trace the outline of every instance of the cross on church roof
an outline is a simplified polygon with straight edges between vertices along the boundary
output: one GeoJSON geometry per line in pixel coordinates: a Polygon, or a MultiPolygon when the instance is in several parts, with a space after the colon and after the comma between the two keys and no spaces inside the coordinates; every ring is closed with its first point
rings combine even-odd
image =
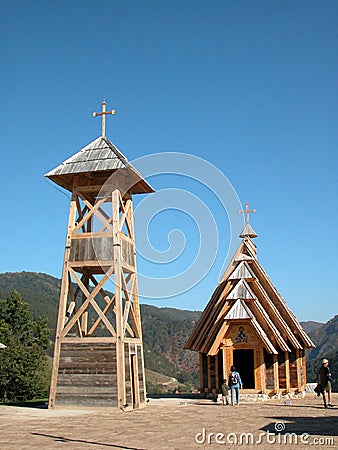
{"type": "Polygon", "coordinates": [[[245,206],[246,206],[245,210],[243,210],[239,211],[240,214],[244,213],[246,218],[245,222],[245,226],[240,236],[242,238],[248,237],[253,238],[257,237],[257,235],[256,233],[251,226],[249,222],[249,214],[251,213],[255,213],[256,211],[256,209],[249,210],[249,203],[247,202],[245,206]]]}
{"type": "Polygon", "coordinates": [[[106,103],[104,100],[102,103],[102,112],[93,112],[92,115],[94,117],[98,116],[102,116],[102,137],[105,137],[105,119],[106,115],[110,115],[110,114],[114,115],[116,112],[115,110],[107,111],[106,110],[106,103]]]}
{"type": "Polygon", "coordinates": [[[246,206],[246,209],[244,210],[239,211],[240,215],[241,213],[245,213],[246,217],[246,224],[249,224],[249,214],[252,213],[256,213],[256,209],[251,209],[250,211],[249,207],[249,203],[247,202],[245,206],[246,206]]]}

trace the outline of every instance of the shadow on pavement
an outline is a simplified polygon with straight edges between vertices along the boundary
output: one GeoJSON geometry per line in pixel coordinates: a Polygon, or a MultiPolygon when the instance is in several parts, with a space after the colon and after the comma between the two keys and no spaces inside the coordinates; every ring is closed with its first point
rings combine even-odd
{"type": "Polygon", "coordinates": [[[271,433],[296,433],[297,435],[301,435],[305,433],[312,435],[331,436],[329,437],[337,436],[337,415],[336,415],[317,418],[296,416],[282,416],[266,417],[269,419],[273,419],[274,421],[259,429],[271,433]]]}
{"type": "Polygon", "coordinates": [[[70,443],[81,443],[93,445],[98,445],[108,447],[114,449],[136,450],[147,450],[141,448],[122,446],[118,445],[99,442],[85,440],[77,439],[66,438],[66,437],[50,435],[41,433],[34,432],[30,434],[37,436],[40,436],[52,439],[59,442],[70,443]]]}

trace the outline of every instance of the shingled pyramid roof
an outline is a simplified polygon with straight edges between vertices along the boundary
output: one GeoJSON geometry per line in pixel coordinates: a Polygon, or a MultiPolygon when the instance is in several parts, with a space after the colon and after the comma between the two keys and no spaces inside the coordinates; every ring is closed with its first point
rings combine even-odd
{"type": "Polygon", "coordinates": [[[247,236],[254,238],[258,237],[258,236],[249,223],[247,223],[244,228],[241,234],[240,235],[241,238],[243,238],[247,236]]]}
{"type": "Polygon", "coordinates": [[[66,189],[70,190],[72,185],[72,180],[75,175],[88,174],[95,176],[95,174],[106,174],[106,178],[117,170],[121,170],[128,173],[129,177],[136,183],[132,193],[142,193],[153,192],[152,187],[143,179],[141,174],[132,166],[127,159],[107,137],[100,136],[92,142],[87,145],[71,157],[67,159],[54,169],[48,172],[45,176],[66,189]]]}
{"type": "Polygon", "coordinates": [[[262,342],[266,350],[270,353],[277,354],[279,350],[290,352],[292,347],[296,349],[311,348],[315,346],[307,335],[270,279],[258,261],[256,251],[256,246],[249,235],[245,235],[223,276],[201,316],[184,348],[210,355],[216,355],[224,338],[231,324],[239,320],[246,321],[250,323],[257,336],[262,342]]]}

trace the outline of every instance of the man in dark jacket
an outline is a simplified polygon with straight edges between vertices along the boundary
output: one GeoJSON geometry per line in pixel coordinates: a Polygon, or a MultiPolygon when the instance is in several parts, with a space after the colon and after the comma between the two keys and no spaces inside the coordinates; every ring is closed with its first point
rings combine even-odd
{"type": "Polygon", "coordinates": [[[322,359],[322,364],[319,371],[318,377],[318,381],[322,389],[323,398],[324,404],[324,408],[331,407],[333,407],[331,397],[332,388],[331,387],[331,373],[328,365],[329,363],[330,362],[326,359],[322,359]],[[328,399],[328,405],[326,402],[326,393],[327,391],[328,399]]]}

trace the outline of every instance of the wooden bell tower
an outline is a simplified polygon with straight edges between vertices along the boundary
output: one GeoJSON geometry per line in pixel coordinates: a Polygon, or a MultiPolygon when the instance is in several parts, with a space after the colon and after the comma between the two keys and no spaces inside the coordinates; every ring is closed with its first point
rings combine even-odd
{"type": "Polygon", "coordinates": [[[105,116],[116,111],[106,111],[106,102],[102,103],[102,112],[92,114],[102,116],[102,135],[46,175],[51,180],[71,192],[71,198],[64,258],[49,403],[49,407],[64,405],[110,406],[125,409],[138,408],[146,405],[145,376],[136,264],[132,195],[149,193],[154,191],[126,158],[105,136],[105,116]]]}

